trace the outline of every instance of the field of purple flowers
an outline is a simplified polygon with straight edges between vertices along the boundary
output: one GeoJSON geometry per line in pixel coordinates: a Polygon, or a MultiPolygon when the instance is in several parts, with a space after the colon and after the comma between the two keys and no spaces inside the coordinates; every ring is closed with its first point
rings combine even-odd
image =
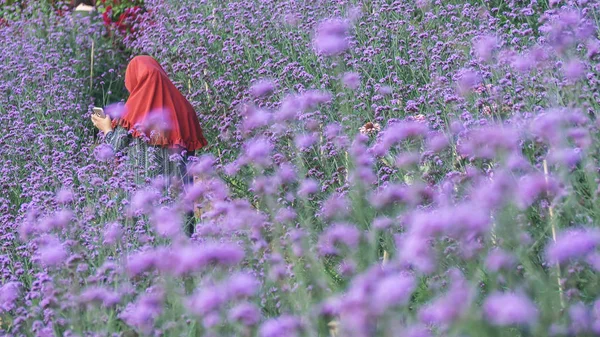
{"type": "Polygon", "coordinates": [[[101,17],[69,13],[60,17],[33,4],[13,22],[0,21],[0,323],[0,332],[6,336],[386,336],[600,336],[600,148],[598,112],[600,105],[600,3],[594,1],[520,0],[443,1],[147,0],[134,31],[119,44],[105,37],[101,17]],[[91,106],[106,106],[109,113],[117,114],[126,95],[122,78],[129,55],[148,54],[156,58],[196,109],[210,146],[198,152],[188,166],[197,179],[193,186],[168,188],[161,178],[136,187],[126,166],[114,160],[121,155],[101,144],[89,119],[91,106]],[[183,235],[183,212],[201,208],[192,240],[183,235]]]}

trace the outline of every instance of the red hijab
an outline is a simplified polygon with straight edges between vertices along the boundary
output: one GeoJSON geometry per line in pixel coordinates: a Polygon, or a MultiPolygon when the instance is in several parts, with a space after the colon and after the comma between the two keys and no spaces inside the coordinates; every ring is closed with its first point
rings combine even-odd
{"type": "Polygon", "coordinates": [[[150,139],[148,144],[166,147],[181,146],[192,152],[205,146],[207,142],[203,135],[198,118],[192,106],[169,79],[165,71],[155,59],[149,56],[136,56],[130,62],[126,70],[125,85],[130,94],[130,98],[126,101],[124,114],[120,119],[113,121],[113,127],[121,126],[128,130],[133,130],[132,135],[136,137],[146,136],[150,139]]]}

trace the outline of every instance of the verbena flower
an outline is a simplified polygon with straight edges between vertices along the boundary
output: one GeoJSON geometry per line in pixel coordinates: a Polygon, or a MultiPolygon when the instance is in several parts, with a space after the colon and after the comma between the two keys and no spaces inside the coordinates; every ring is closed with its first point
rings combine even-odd
{"type": "Polygon", "coordinates": [[[360,76],[358,73],[354,72],[347,72],[343,74],[342,79],[342,83],[347,87],[354,90],[358,89],[360,85],[360,76]]]}
{"type": "Polygon", "coordinates": [[[380,313],[383,313],[393,307],[406,305],[409,301],[413,292],[416,288],[416,282],[413,276],[405,273],[397,273],[385,277],[376,284],[372,299],[375,310],[380,313]]]}
{"type": "Polygon", "coordinates": [[[260,309],[256,305],[251,303],[243,302],[231,308],[229,312],[228,317],[231,321],[239,322],[246,326],[254,326],[260,322],[260,309]]]}
{"type": "Polygon", "coordinates": [[[562,263],[567,262],[570,260],[583,258],[588,254],[594,251],[600,243],[600,232],[595,229],[589,229],[583,228],[581,229],[577,229],[567,230],[559,234],[556,239],[556,242],[551,242],[546,251],[546,255],[549,262],[557,262],[562,263]]]}
{"type": "Polygon", "coordinates": [[[299,319],[293,316],[283,315],[278,317],[270,319],[266,321],[260,326],[259,333],[260,337],[274,337],[287,336],[292,337],[299,336],[302,329],[302,325],[299,319]]]}
{"type": "Polygon", "coordinates": [[[484,61],[486,62],[490,61],[494,51],[498,46],[498,40],[496,36],[492,35],[484,35],[479,37],[474,41],[473,45],[475,54],[484,61]]]}
{"type": "Polygon", "coordinates": [[[529,298],[524,295],[512,293],[505,293],[495,292],[487,297],[483,305],[483,309],[484,315],[489,322],[494,325],[504,326],[513,325],[532,325],[537,321],[538,315],[538,311],[534,303],[529,298]]]}
{"type": "Polygon", "coordinates": [[[79,301],[83,303],[98,303],[105,307],[112,307],[118,304],[121,300],[121,296],[114,291],[105,288],[97,287],[90,287],[81,292],[78,298],[79,301]]]}
{"type": "Polygon", "coordinates": [[[20,294],[20,283],[13,281],[7,282],[0,287],[0,312],[7,312],[15,308],[16,302],[19,298],[20,294]]]}
{"type": "Polygon", "coordinates": [[[258,97],[266,96],[267,95],[271,93],[272,93],[276,86],[274,82],[270,79],[262,79],[253,84],[250,88],[250,92],[253,96],[258,97]]]}
{"type": "Polygon", "coordinates": [[[356,248],[360,240],[361,234],[359,230],[354,225],[343,223],[337,223],[328,227],[319,239],[319,252],[324,255],[329,254],[338,254],[338,249],[335,245],[344,245],[348,248],[356,248]]]}
{"type": "Polygon", "coordinates": [[[348,40],[347,42],[349,28],[348,24],[341,19],[334,18],[336,19],[330,19],[324,20],[318,25],[314,40],[313,41],[317,53],[327,56],[332,56],[337,55],[345,51],[348,47],[348,40]]]}
{"type": "Polygon", "coordinates": [[[507,252],[503,250],[499,249],[493,249],[488,255],[485,261],[485,265],[487,269],[493,272],[496,272],[503,269],[510,270],[513,268],[516,263],[516,258],[507,252]]]}
{"type": "Polygon", "coordinates": [[[118,223],[114,222],[106,225],[103,234],[103,244],[108,245],[112,245],[117,243],[121,240],[123,232],[122,226],[118,223]]]}

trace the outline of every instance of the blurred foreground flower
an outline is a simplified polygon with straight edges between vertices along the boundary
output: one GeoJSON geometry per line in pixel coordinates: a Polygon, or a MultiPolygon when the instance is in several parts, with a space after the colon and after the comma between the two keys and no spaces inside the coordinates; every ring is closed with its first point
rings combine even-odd
{"type": "Polygon", "coordinates": [[[348,43],[347,39],[349,27],[347,23],[340,19],[329,19],[321,22],[318,27],[316,35],[313,42],[316,50],[318,54],[326,56],[332,56],[340,54],[348,48],[348,43]]]}
{"type": "Polygon", "coordinates": [[[510,293],[501,293],[497,292],[490,295],[485,301],[483,307],[484,314],[490,323],[501,326],[510,325],[529,325],[535,323],[538,313],[536,306],[527,296],[510,293]]]}

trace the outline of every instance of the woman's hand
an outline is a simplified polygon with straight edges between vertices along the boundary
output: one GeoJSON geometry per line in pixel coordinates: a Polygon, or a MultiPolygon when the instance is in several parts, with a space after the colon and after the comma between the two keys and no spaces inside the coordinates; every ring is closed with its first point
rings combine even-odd
{"type": "Polygon", "coordinates": [[[94,125],[96,127],[105,134],[106,134],[111,131],[112,131],[112,125],[110,117],[107,115],[103,118],[100,117],[94,114],[92,114],[91,118],[94,125]]]}

